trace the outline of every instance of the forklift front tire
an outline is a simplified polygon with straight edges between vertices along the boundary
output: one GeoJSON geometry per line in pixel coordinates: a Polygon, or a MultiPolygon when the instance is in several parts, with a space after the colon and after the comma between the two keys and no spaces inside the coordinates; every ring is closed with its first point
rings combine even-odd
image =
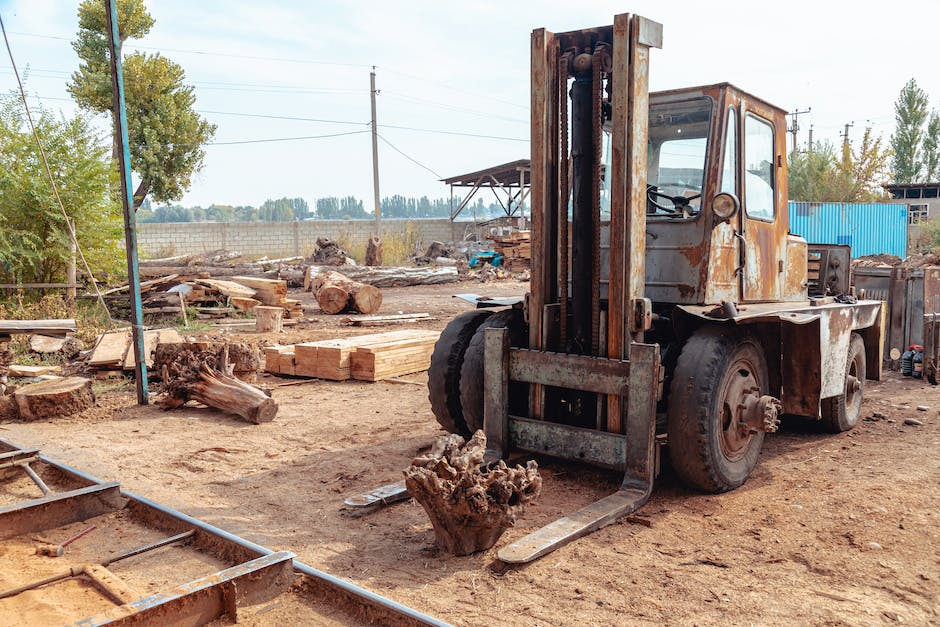
{"type": "Polygon", "coordinates": [[[429,398],[433,414],[441,426],[450,433],[468,435],[468,429],[463,417],[460,396],[460,378],[465,352],[477,328],[492,314],[492,310],[478,309],[460,314],[450,321],[441,334],[432,353],[428,375],[429,398]]]}
{"type": "Polygon", "coordinates": [[[763,349],[755,337],[736,328],[706,327],[697,331],[684,345],[675,369],[667,402],[668,442],[673,469],[686,484],[701,491],[716,493],[735,489],[746,481],[758,459],[765,432],[749,428],[743,414],[746,401],[753,395],[760,397],[769,393],[769,376],[763,349]]]}

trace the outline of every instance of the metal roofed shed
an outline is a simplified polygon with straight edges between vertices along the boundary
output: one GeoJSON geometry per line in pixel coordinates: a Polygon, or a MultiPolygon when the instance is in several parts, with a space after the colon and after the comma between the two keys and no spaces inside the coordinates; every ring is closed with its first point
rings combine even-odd
{"type": "Polygon", "coordinates": [[[490,188],[508,217],[518,216],[524,217],[524,205],[529,193],[531,172],[531,164],[529,159],[521,159],[481,170],[442,179],[442,181],[451,187],[451,214],[450,219],[454,220],[469,203],[481,188],[490,188]],[[469,194],[454,208],[454,187],[471,188],[469,194]]]}

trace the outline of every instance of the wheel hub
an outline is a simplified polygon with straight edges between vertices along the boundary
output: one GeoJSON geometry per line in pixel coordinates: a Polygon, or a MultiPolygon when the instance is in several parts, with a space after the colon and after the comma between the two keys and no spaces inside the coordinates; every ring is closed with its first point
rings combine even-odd
{"type": "Polygon", "coordinates": [[[737,363],[725,379],[721,397],[721,443],[722,452],[731,460],[743,455],[752,436],[759,432],[775,432],[779,424],[779,416],[782,406],[779,400],[771,396],[761,394],[761,389],[749,364],[737,363]]]}

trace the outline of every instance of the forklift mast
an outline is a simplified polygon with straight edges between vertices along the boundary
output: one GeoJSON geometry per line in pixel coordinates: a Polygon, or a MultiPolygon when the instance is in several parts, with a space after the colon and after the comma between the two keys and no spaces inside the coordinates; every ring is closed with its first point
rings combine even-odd
{"type": "MultiPolygon", "coordinates": [[[[644,297],[648,122],[649,108],[648,80],[650,48],[662,47],[662,26],[639,15],[617,14],[612,26],[561,33],[538,29],[532,33],[531,104],[532,169],[531,180],[533,269],[528,307],[530,349],[627,360],[631,341],[642,341],[642,333],[650,327],[651,305],[644,297]],[[603,177],[609,177],[610,201],[610,248],[608,268],[601,268],[601,193],[603,177]],[[604,173],[602,149],[605,124],[610,130],[610,162],[604,173]],[[606,313],[601,311],[601,276],[610,277],[606,313]],[[569,156],[569,118],[571,142],[569,156]]],[[[621,397],[609,396],[607,402],[607,429],[614,432],[621,431],[621,397]]],[[[544,391],[536,384],[530,396],[530,418],[543,418],[544,391]]]]}

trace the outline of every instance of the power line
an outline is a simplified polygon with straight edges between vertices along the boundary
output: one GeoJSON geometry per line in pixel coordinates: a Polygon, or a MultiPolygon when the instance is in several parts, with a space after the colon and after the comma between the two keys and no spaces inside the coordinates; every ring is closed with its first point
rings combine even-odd
{"type": "Polygon", "coordinates": [[[432,169],[413,158],[402,151],[386,139],[381,134],[377,134],[377,137],[394,150],[410,161],[431,173],[439,179],[444,178],[432,169]]]}
{"type": "MultiPolygon", "coordinates": [[[[164,51],[211,56],[217,56],[257,60],[266,60],[291,63],[353,67],[378,67],[386,71],[405,77],[435,85],[457,92],[528,110],[528,105],[498,98],[482,93],[476,92],[424,77],[415,75],[384,66],[377,66],[373,64],[340,62],[305,59],[296,59],[258,55],[247,55],[199,50],[144,46],[129,43],[125,46],[142,50],[164,51]]],[[[11,31],[12,34],[29,37],[67,41],[71,41],[70,37],[11,31]]]]}
{"type": "Polygon", "coordinates": [[[367,130],[359,130],[339,133],[309,136],[300,136],[276,138],[271,138],[251,140],[244,140],[217,142],[211,142],[205,145],[211,146],[232,145],[266,143],[320,139],[337,137],[360,134],[370,132],[367,130]]]}
{"type": "Polygon", "coordinates": [[[201,113],[217,115],[226,115],[257,118],[286,120],[348,125],[361,126],[368,126],[369,122],[359,122],[296,116],[292,116],[269,114],[260,114],[236,112],[217,111],[207,110],[196,110],[201,113]]]}
{"type": "Polygon", "coordinates": [[[414,97],[394,92],[386,91],[382,92],[384,96],[400,100],[457,112],[463,112],[484,117],[518,123],[529,124],[529,120],[498,115],[491,112],[482,111],[463,107],[455,106],[414,97]]]}
{"type": "MultiPolygon", "coordinates": [[[[125,42],[126,47],[144,50],[150,50],[159,52],[164,51],[211,56],[217,56],[256,60],[266,60],[304,64],[355,67],[371,67],[371,64],[364,64],[305,59],[297,59],[256,55],[249,55],[176,48],[144,46],[125,42]]],[[[55,40],[72,41],[69,37],[10,31],[12,34],[29,37],[55,40]]]]}
{"type": "Polygon", "coordinates": [[[463,136],[486,139],[490,139],[521,142],[529,142],[529,139],[517,138],[470,133],[455,131],[451,131],[436,129],[428,129],[415,127],[383,124],[379,124],[379,128],[386,128],[439,134],[463,136]]]}

